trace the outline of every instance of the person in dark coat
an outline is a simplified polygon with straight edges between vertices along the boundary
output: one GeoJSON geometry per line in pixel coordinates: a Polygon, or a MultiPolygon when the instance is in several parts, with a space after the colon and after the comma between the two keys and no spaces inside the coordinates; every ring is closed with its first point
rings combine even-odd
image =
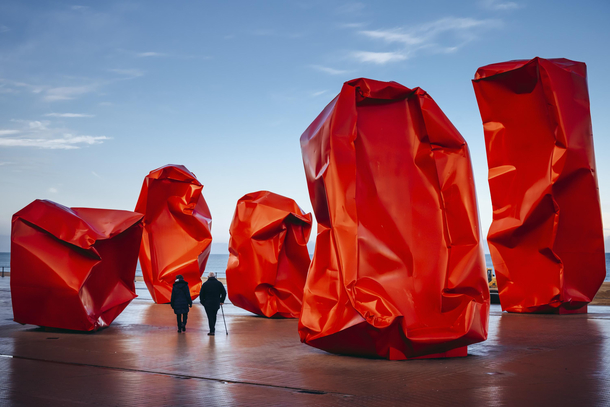
{"type": "Polygon", "coordinates": [[[192,305],[192,301],[188,284],[184,279],[182,275],[178,275],[173,285],[171,296],[171,305],[177,318],[178,333],[185,331],[189,309],[192,305]]]}
{"type": "Polygon", "coordinates": [[[209,272],[207,281],[202,285],[200,293],[200,303],[204,306],[208,319],[210,332],[207,335],[214,336],[215,334],[215,326],[217,315],[217,311],[224,302],[226,297],[226,291],[223,284],[217,280],[214,272],[209,272]]]}

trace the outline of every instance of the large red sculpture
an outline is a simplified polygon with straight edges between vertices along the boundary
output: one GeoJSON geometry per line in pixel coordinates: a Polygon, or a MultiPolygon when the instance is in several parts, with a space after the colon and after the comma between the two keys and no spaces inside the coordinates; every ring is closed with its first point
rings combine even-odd
{"type": "Polygon", "coordinates": [[[304,214],[294,200],[266,191],[261,191],[245,195],[238,201],[230,229],[231,238],[229,247],[230,255],[226,273],[229,298],[233,304],[256,314],[271,317],[298,318],[301,310],[303,291],[310,261],[307,245],[311,231],[312,219],[311,214],[304,214]]]}
{"type": "Polygon", "coordinates": [[[511,312],[567,313],[586,312],[586,304],[592,300],[606,276],[601,210],[596,176],[585,64],[565,59],[546,59],[536,58],[530,61],[513,61],[489,65],[478,69],[473,83],[484,126],[489,172],[489,183],[494,212],[488,240],[496,273],[502,309],[511,312]]]}
{"type": "Polygon", "coordinates": [[[324,110],[301,137],[301,146],[310,195],[318,225],[316,245],[305,288],[299,327],[301,341],[329,352],[393,359],[406,359],[420,357],[466,356],[466,345],[486,340],[488,326],[489,296],[482,250],[480,245],[475,191],[468,148],[465,141],[429,95],[420,88],[409,89],[397,83],[358,79],[345,83],[340,93],[324,110]]]}
{"type": "Polygon", "coordinates": [[[168,165],[151,171],[144,181],[135,211],[144,214],[144,230],[139,258],[144,280],[155,303],[170,303],[172,286],[177,275],[181,274],[189,284],[192,300],[197,297],[202,284],[201,279],[210,253],[212,240],[211,231],[211,214],[202,194],[203,185],[197,180],[196,176],[182,165],[168,165]]]}
{"type": "Polygon", "coordinates": [[[84,208],[68,208],[50,201],[36,200],[14,215],[12,219],[11,248],[11,295],[15,322],[49,327],[85,331],[92,331],[109,325],[136,296],[134,283],[138,254],[142,232],[141,214],[127,211],[84,208]]]}

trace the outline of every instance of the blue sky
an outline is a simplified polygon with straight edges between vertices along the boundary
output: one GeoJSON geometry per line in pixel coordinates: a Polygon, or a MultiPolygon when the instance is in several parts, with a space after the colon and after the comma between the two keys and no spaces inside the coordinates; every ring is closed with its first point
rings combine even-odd
{"type": "Polygon", "coordinates": [[[587,62],[598,175],[607,238],[610,234],[610,81],[609,77],[610,1],[473,0],[469,1],[252,1],[205,2],[201,1],[108,1],[84,2],[3,0],[0,4],[0,251],[8,251],[11,215],[36,198],[47,198],[65,205],[134,210],[143,178],[151,170],[169,163],[185,165],[199,177],[213,217],[214,243],[227,243],[228,229],[237,199],[249,192],[266,189],[292,198],[306,211],[311,211],[299,146],[300,135],[348,79],[359,77],[396,81],[408,87],[422,87],[432,96],[466,139],[472,152],[483,235],[492,222],[483,131],[471,81],[478,66],[514,59],[562,57],[587,62]]]}

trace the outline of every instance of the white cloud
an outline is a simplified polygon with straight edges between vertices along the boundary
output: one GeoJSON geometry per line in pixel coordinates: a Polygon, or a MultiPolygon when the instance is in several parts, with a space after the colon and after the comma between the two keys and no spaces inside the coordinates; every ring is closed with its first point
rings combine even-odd
{"type": "Polygon", "coordinates": [[[78,5],[74,5],[70,7],[73,10],[77,10],[82,11],[90,8],[87,6],[78,5]]]}
{"type": "Polygon", "coordinates": [[[328,90],[321,90],[323,91],[319,91],[313,92],[311,93],[311,97],[315,97],[320,96],[328,92],[328,90]]]}
{"type": "Polygon", "coordinates": [[[78,149],[83,146],[99,144],[111,138],[104,136],[78,135],[68,129],[51,127],[50,121],[36,121],[12,120],[12,122],[21,123],[22,129],[4,130],[0,131],[0,147],[31,147],[45,149],[78,149]]]}
{"type": "Polygon", "coordinates": [[[102,106],[111,106],[114,104],[110,102],[101,102],[97,105],[102,106]]]}
{"type": "Polygon", "coordinates": [[[0,25],[0,33],[4,33],[10,31],[9,27],[8,27],[4,25],[0,25]]]}
{"type": "Polygon", "coordinates": [[[101,179],[103,179],[101,176],[94,171],[92,171],[92,175],[93,175],[98,178],[101,179]]]}
{"type": "Polygon", "coordinates": [[[356,29],[358,28],[362,28],[368,25],[368,23],[342,23],[337,25],[340,28],[352,28],[356,29]]]}
{"type": "Polygon", "coordinates": [[[59,191],[55,188],[52,187],[48,189],[49,194],[50,193],[57,194],[59,191]]]}
{"type": "Polygon", "coordinates": [[[168,55],[164,53],[154,52],[141,52],[136,54],[137,57],[164,57],[168,55]]]}
{"type": "Polygon", "coordinates": [[[359,51],[353,52],[352,56],[362,62],[370,62],[380,64],[399,61],[411,58],[417,51],[424,50],[435,53],[453,53],[469,42],[477,39],[479,31],[502,26],[502,21],[493,19],[482,19],[448,17],[414,26],[389,29],[367,30],[358,31],[360,34],[372,39],[380,40],[388,44],[397,44],[401,48],[387,52],[375,52],[359,51]]]}
{"type": "Polygon", "coordinates": [[[109,71],[126,77],[126,79],[130,79],[140,77],[144,75],[144,72],[140,70],[136,69],[110,69],[109,71]]]}
{"type": "Polygon", "coordinates": [[[339,14],[357,14],[361,13],[364,9],[365,7],[364,3],[358,2],[353,2],[351,3],[347,3],[337,8],[336,11],[339,14]]]}
{"type": "Polygon", "coordinates": [[[70,100],[87,93],[93,92],[97,87],[96,85],[85,85],[81,86],[74,86],[58,87],[50,88],[46,90],[43,99],[49,101],[70,100]]]}
{"type": "Polygon", "coordinates": [[[0,147],[34,147],[44,149],[79,149],[83,145],[101,144],[105,140],[109,140],[109,138],[104,136],[77,136],[69,134],[64,134],[62,138],[47,139],[45,138],[0,138],[0,147]]]}
{"type": "Polygon", "coordinates": [[[44,116],[49,117],[70,118],[90,118],[95,117],[95,115],[89,114],[69,113],[49,113],[44,115],[44,116]]]}
{"type": "Polygon", "coordinates": [[[350,71],[336,69],[319,65],[311,65],[311,69],[312,68],[321,72],[327,73],[333,75],[339,75],[348,73],[350,71]]]}
{"type": "Polygon", "coordinates": [[[483,8],[491,10],[501,10],[499,11],[508,10],[512,10],[521,8],[522,6],[517,3],[511,1],[493,0],[480,0],[480,4],[483,8]]]}
{"type": "Polygon", "coordinates": [[[389,62],[394,62],[404,60],[408,57],[402,53],[398,52],[376,52],[358,51],[352,53],[353,57],[362,62],[365,62],[379,64],[385,64],[389,62]]]}

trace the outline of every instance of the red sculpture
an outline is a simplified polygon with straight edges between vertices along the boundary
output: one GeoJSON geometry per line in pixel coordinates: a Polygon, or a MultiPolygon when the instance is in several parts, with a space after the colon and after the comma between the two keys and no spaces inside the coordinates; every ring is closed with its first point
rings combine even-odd
{"type": "Polygon", "coordinates": [[[496,273],[502,309],[511,312],[567,313],[586,312],[586,304],[592,300],[606,276],[601,210],[596,176],[585,64],[565,59],[535,59],[514,61],[489,65],[478,69],[473,83],[484,126],[489,172],[489,183],[494,212],[488,240],[496,273]]]}
{"type": "Polygon", "coordinates": [[[303,291],[310,261],[307,245],[311,231],[312,219],[311,214],[304,214],[294,200],[266,191],[261,191],[245,195],[238,202],[230,228],[230,255],[226,273],[229,298],[233,304],[256,314],[271,317],[298,318],[301,311],[303,291]]]}
{"type": "Polygon", "coordinates": [[[318,225],[315,251],[305,287],[299,330],[301,340],[309,345],[334,353],[393,359],[466,356],[468,345],[487,339],[489,297],[483,255],[479,240],[478,216],[472,170],[466,142],[428,94],[420,88],[409,89],[397,83],[356,79],[345,83],[340,93],[323,111],[301,137],[301,146],[310,195],[318,225]]]}
{"type": "Polygon", "coordinates": [[[136,296],[134,281],[142,230],[142,214],[126,211],[84,208],[68,208],[50,201],[36,200],[14,215],[12,219],[11,248],[11,295],[15,322],[49,327],[85,331],[92,331],[108,326],[136,296]]]}
{"type": "Polygon", "coordinates": [[[181,274],[189,284],[192,300],[197,297],[202,284],[201,279],[210,253],[212,240],[211,231],[212,217],[202,193],[203,185],[197,180],[196,176],[182,165],[167,165],[150,172],[144,181],[135,211],[144,214],[144,230],[139,258],[144,280],[155,303],[170,303],[172,286],[177,275],[181,274]]]}

